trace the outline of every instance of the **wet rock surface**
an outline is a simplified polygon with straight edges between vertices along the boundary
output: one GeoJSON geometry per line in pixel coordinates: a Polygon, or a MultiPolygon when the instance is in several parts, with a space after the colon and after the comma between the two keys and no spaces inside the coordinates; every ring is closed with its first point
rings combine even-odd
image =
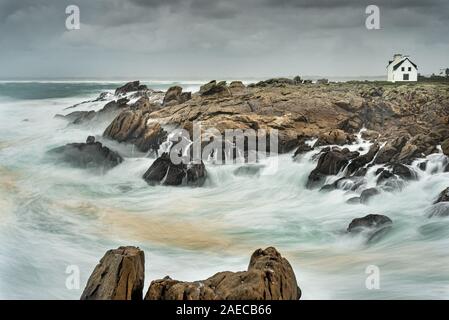
{"type": "Polygon", "coordinates": [[[365,233],[367,237],[368,242],[372,242],[378,240],[383,236],[391,229],[393,222],[390,218],[384,215],[374,214],[370,214],[361,218],[357,218],[352,220],[347,229],[347,232],[352,234],[365,233]]]}
{"type": "Polygon", "coordinates": [[[145,298],[147,300],[298,300],[301,296],[301,292],[298,286],[294,272],[288,261],[274,248],[271,247],[264,250],[260,249],[255,251],[252,256],[247,271],[237,272],[220,272],[205,280],[193,282],[184,282],[173,280],[169,277],[159,280],[152,281],[145,298]]]}
{"type": "Polygon", "coordinates": [[[95,142],[95,138],[93,136],[89,136],[86,141],[86,143],[72,143],[50,150],[47,154],[53,158],[78,168],[94,168],[106,170],[110,169],[120,164],[124,159],[117,153],[104,146],[99,142],[95,142]]]}
{"type": "Polygon", "coordinates": [[[204,163],[193,163],[185,164],[183,163],[175,164],[171,161],[169,153],[163,153],[160,157],[156,159],[144,175],[143,178],[148,184],[153,185],[180,186],[180,185],[199,186],[203,185],[207,177],[207,172],[204,163]]]}
{"type": "Polygon", "coordinates": [[[144,273],[145,263],[144,252],[136,247],[129,246],[107,251],[92,273],[81,296],[81,300],[142,300],[144,281],[144,273]]]}

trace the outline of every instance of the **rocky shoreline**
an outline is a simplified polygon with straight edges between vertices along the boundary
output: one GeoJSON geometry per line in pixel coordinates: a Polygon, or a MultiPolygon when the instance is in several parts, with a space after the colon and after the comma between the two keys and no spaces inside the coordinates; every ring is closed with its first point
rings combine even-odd
{"type": "MultiPolygon", "coordinates": [[[[212,81],[202,86],[197,93],[183,92],[182,88],[175,86],[163,93],[150,89],[136,81],[117,89],[114,95],[103,94],[93,101],[103,101],[107,96],[110,100],[100,111],[75,111],[58,117],[66,120],[69,125],[90,125],[101,122],[107,125],[102,137],[96,137],[105,143],[109,140],[132,145],[156,160],[142,177],[152,188],[159,185],[201,187],[207,179],[207,163],[173,164],[168,156],[171,147],[163,146],[174,129],[183,129],[192,134],[194,122],[201,122],[201,135],[206,135],[207,130],[213,128],[217,134],[206,139],[223,138],[226,130],[265,130],[269,135],[276,130],[278,134],[278,153],[292,153],[292,161],[300,161],[305,155],[313,153],[312,158],[317,165],[309,174],[306,187],[323,193],[338,189],[356,191],[359,195],[348,200],[347,204],[367,204],[382,192],[396,192],[418,177],[417,171],[427,169],[426,155],[441,154],[443,171],[449,172],[449,86],[443,83],[391,84],[367,82],[330,83],[323,81],[315,84],[297,79],[272,79],[247,86],[237,81],[230,83],[212,81]],[[361,140],[370,146],[353,151],[348,147],[361,140]],[[375,175],[375,186],[367,183],[367,175],[375,175]]],[[[289,263],[273,248],[254,252],[248,271],[237,273],[222,273],[200,282],[191,283],[176,281],[169,278],[153,281],[145,298],[153,299],[299,299],[300,292],[289,263]],[[282,271],[268,276],[264,258],[282,271]],[[289,289],[279,291],[279,283],[286,285],[289,289]],[[249,279],[242,284],[235,279],[249,279]],[[276,285],[267,289],[272,280],[276,285]],[[198,283],[202,283],[201,290],[197,291],[198,283]]],[[[136,248],[127,247],[108,252],[94,271],[83,295],[82,299],[126,299],[143,298],[143,252],[136,248]],[[123,293],[122,272],[133,279],[123,293]],[[117,269],[122,262],[128,265],[124,272],[117,269]]],[[[123,160],[121,155],[89,137],[86,144],[70,144],[48,152],[59,155],[59,160],[83,168],[101,167],[103,171],[119,165],[123,160]]],[[[370,214],[353,220],[347,229],[348,234],[365,234],[368,243],[385,235],[394,225],[390,218],[380,214],[370,214]]],[[[447,189],[440,194],[427,217],[431,218],[449,216],[449,202],[447,189]]],[[[230,157],[232,161],[240,153],[246,159],[252,150],[246,143],[241,151],[233,141],[222,141],[235,147],[230,157]]]]}

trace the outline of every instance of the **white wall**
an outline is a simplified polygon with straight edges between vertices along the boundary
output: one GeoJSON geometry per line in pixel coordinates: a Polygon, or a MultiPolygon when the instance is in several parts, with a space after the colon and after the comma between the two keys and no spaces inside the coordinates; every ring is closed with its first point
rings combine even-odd
{"type": "Polygon", "coordinates": [[[393,82],[414,82],[418,81],[418,72],[416,68],[407,60],[406,59],[394,72],[393,70],[393,66],[397,63],[393,63],[388,66],[388,81],[393,82]],[[409,80],[403,80],[403,75],[405,74],[409,74],[409,80]],[[409,67],[410,69],[412,71],[409,71],[409,67]]]}

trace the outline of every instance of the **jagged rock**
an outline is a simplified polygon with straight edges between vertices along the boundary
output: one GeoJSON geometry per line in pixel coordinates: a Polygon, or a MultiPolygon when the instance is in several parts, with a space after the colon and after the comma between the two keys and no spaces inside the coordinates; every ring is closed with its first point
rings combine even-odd
{"type": "Polygon", "coordinates": [[[298,300],[301,296],[301,292],[298,286],[294,272],[288,261],[274,248],[271,247],[264,250],[260,249],[256,250],[251,257],[250,263],[247,271],[239,272],[221,272],[203,281],[189,282],[183,282],[170,279],[169,277],[159,280],[152,281],[145,297],[146,300],[298,300]]]}
{"type": "Polygon", "coordinates": [[[179,86],[173,86],[168,89],[166,93],[163,101],[163,105],[167,105],[168,103],[175,104],[180,104],[185,102],[191,99],[191,92],[181,92],[184,90],[179,86]]]}
{"type": "Polygon", "coordinates": [[[449,187],[448,187],[440,193],[437,199],[434,203],[434,204],[442,202],[449,202],[449,187]]]}
{"type": "Polygon", "coordinates": [[[364,204],[368,203],[372,197],[376,196],[376,195],[380,194],[380,191],[378,189],[374,188],[369,188],[364,190],[363,190],[360,196],[360,202],[364,204]]]}
{"type": "Polygon", "coordinates": [[[378,143],[374,143],[366,154],[362,155],[359,156],[351,161],[348,167],[348,174],[351,174],[355,172],[372,161],[379,150],[379,146],[378,143]]]}
{"type": "Polygon", "coordinates": [[[407,142],[408,138],[405,136],[401,136],[386,144],[383,148],[380,149],[374,161],[375,164],[382,164],[391,162],[395,156],[398,156],[403,148],[407,142]]]}
{"type": "Polygon", "coordinates": [[[116,166],[122,162],[123,158],[117,153],[104,146],[99,142],[95,142],[95,138],[90,135],[87,139],[86,143],[73,143],[60,147],[48,151],[48,155],[75,167],[84,168],[97,168],[107,170],[116,166]]]}
{"type": "Polygon", "coordinates": [[[229,90],[230,89],[232,93],[238,93],[244,91],[246,87],[245,86],[241,81],[232,81],[229,86],[229,90]]]}
{"type": "Polygon", "coordinates": [[[214,79],[212,81],[200,87],[199,94],[202,96],[207,96],[214,95],[218,94],[222,96],[225,95],[231,95],[231,93],[229,89],[226,84],[226,81],[221,81],[217,83],[214,79]]]}
{"type": "Polygon", "coordinates": [[[122,86],[116,89],[115,94],[116,95],[121,95],[136,91],[144,90],[148,89],[146,85],[140,85],[140,81],[132,81],[134,82],[129,82],[122,86]]]}
{"type": "Polygon", "coordinates": [[[382,215],[374,214],[370,214],[364,217],[353,219],[347,228],[347,232],[356,234],[358,233],[367,232],[368,242],[372,242],[378,239],[391,229],[393,222],[389,217],[382,215]]]}
{"type": "Polygon", "coordinates": [[[153,185],[158,185],[158,184],[170,186],[188,185],[193,186],[202,186],[206,180],[207,172],[203,162],[197,164],[197,163],[184,164],[184,163],[175,164],[171,161],[169,153],[163,153],[160,157],[156,159],[144,175],[143,178],[148,184],[153,185]]]}
{"type": "Polygon", "coordinates": [[[314,146],[315,147],[327,145],[341,145],[350,144],[354,142],[354,136],[346,133],[343,130],[337,129],[328,132],[320,135],[314,146]]]}
{"type": "Polygon", "coordinates": [[[108,250],[93,271],[81,296],[81,300],[142,300],[144,283],[144,252],[136,247],[119,247],[118,249],[108,250]]]}
{"type": "Polygon", "coordinates": [[[148,113],[144,110],[139,110],[135,111],[131,110],[126,110],[116,117],[110,125],[106,129],[103,136],[117,141],[121,143],[128,143],[133,144],[142,152],[146,152],[150,151],[157,152],[161,143],[165,142],[167,138],[167,133],[158,122],[150,122],[150,113],[148,113]]]}
{"type": "Polygon", "coordinates": [[[326,176],[331,175],[335,175],[342,169],[347,166],[350,160],[355,158],[360,154],[357,152],[351,152],[346,148],[341,150],[337,148],[333,148],[335,149],[322,153],[318,161],[317,167],[310,173],[307,184],[307,188],[312,188],[319,187],[325,180],[326,176]]]}

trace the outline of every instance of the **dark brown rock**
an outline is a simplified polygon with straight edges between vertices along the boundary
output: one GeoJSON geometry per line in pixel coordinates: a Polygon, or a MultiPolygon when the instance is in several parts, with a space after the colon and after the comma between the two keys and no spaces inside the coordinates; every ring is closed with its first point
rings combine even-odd
{"type": "Polygon", "coordinates": [[[347,149],[343,149],[333,148],[335,149],[322,153],[318,161],[317,167],[310,173],[307,184],[307,188],[315,188],[321,186],[328,175],[336,175],[342,169],[347,166],[350,160],[355,158],[360,154],[357,152],[351,152],[347,149]]]}
{"type": "Polygon", "coordinates": [[[156,280],[152,282],[145,297],[146,300],[298,300],[301,296],[301,292],[298,286],[294,272],[288,261],[274,248],[271,247],[264,250],[260,249],[255,251],[252,256],[247,271],[239,272],[221,272],[203,281],[189,282],[184,282],[173,280],[168,277],[160,280],[156,280]]]}
{"type": "Polygon", "coordinates": [[[170,105],[183,103],[191,99],[191,92],[181,92],[184,90],[179,86],[173,86],[168,89],[166,93],[163,101],[163,105],[168,105],[166,104],[170,103],[172,104],[170,105]]]}
{"type": "Polygon", "coordinates": [[[384,235],[391,229],[393,222],[390,218],[384,215],[374,214],[370,214],[364,217],[353,219],[347,228],[347,232],[355,234],[362,233],[366,233],[369,243],[379,239],[384,235]]]}
{"type": "Polygon", "coordinates": [[[81,296],[81,300],[142,300],[144,283],[144,268],[145,264],[144,257],[144,252],[135,247],[119,247],[118,249],[108,250],[93,271],[81,296]]]}
{"type": "Polygon", "coordinates": [[[348,174],[352,174],[356,172],[359,169],[363,167],[372,161],[379,150],[379,146],[378,143],[374,143],[366,154],[358,156],[358,157],[352,160],[348,167],[348,174]]]}
{"type": "Polygon", "coordinates": [[[88,168],[93,168],[97,169],[108,170],[118,165],[123,162],[123,158],[117,153],[104,146],[99,142],[95,142],[95,138],[92,136],[88,136],[86,143],[73,143],[60,147],[51,150],[47,153],[50,157],[68,164],[75,167],[87,169],[88,168]]]}
{"type": "Polygon", "coordinates": [[[218,95],[223,96],[231,95],[231,92],[227,86],[225,81],[221,81],[217,83],[215,80],[212,81],[200,87],[199,94],[202,96],[218,95]]]}
{"type": "Polygon", "coordinates": [[[127,83],[126,84],[116,89],[115,94],[116,95],[120,95],[125,94],[131,92],[142,90],[146,90],[147,88],[148,87],[144,85],[140,85],[140,81],[135,81],[127,83]]]}
{"type": "Polygon", "coordinates": [[[127,143],[134,144],[140,151],[145,152],[152,151],[156,153],[161,143],[165,142],[167,138],[167,133],[158,122],[150,122],[150,114],[140,110],[135,111],[131,110],[126,110],[116,117],[110,125],[106,129],[103,136],[117,141],[121,143],[127,143]]]}
{"type": "Polygon", "coordinates": [[[191,186],[202,186],[206,180],[207,172],[203,162],[197,164],[195,163],[184,164],[184,163],[175,164],[172,162],[168,153],[163,153],[160,157],[156,159],[144,175],[143,178],[148,184],[153,185],[158,185],[158,184],[170,186],[188,185],[191,186]]]}

